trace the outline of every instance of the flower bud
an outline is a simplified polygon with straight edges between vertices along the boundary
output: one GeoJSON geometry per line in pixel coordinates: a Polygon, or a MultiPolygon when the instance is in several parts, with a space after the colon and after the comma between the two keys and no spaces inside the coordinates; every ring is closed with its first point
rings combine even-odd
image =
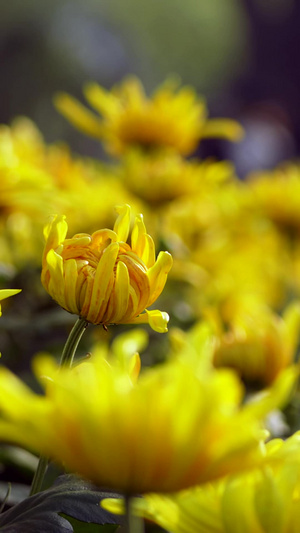
{"type": "Polygon", "coordinates": [[[51,223],[47,225],[44,231],[46,242],[43,258],[42,284],[55,301],[65,309],[84,318],[91,323],[104,325],[121,323],[134,324],[148,323],[156,332],[167,332],[168,314],[157,310],[148,311],[147,308],[158,298],[164,287],[168,273],[172,265],[172,256],[167,252],[161,252],[155,260],[155,248],[151,236],[147,234],[142,215],[137,216],[131,235],[131,246],[126,242],[129,233],[130,219],[130,206],[125,205],[117,207],[118,216],[113,229],[102,229],[91,234],[76,234],[72,239],[66,239],[68,227],[64,216],[55,216],[51,223]]]}

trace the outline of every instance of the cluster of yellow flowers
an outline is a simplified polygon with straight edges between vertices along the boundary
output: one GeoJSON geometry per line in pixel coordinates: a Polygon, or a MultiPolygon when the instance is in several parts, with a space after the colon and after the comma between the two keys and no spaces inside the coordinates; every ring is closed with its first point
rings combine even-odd
{"type": "MultiPolygon", "coordinates": [[[[97,115],[65,92],[56,96],[55,105],[79,130],[100,140],[113,161],[106,164],[73,156],[65,145],[46,145],[35,125],[23,117],[0,129],[0,221],[1,263],[19,270],[30,262],[41,263],[43,287],[62,308],[80,317],[80,336],[87,325],[148,324],[157,333],[166,333],[170,314],[178,328],[171,328],[168,360],[159,366],[141,369],[140,350],[145,340],[141,329],[116,338],[112,346],[94,346],[92,359],[71,368],[61,367],[45,354],[34,359],[34,371],[45,393],[38,396],[5,367],[0,368],[0,439],[46,455],[99,486],[120,491],[128,496],[146,495],[132,502],[133,511],[173,533],[239,533],[296,533],[299,516],[300,472],[300,437],[297,432],[284,442],[274,438],[265,444],[264,420],[270,411],[281,408],[289,399],[298,375],[296,362],[300,333],[299,269],[300,265],[300,165],[289,163],[269,173],[258,173],[240,182],[230,161],[200,160],[192,155],[202,138],[218,137],[237,142],[244,134],[242,127],[232,119],[208,119],[205,102],[190,87],[180,87],[170,79],[149,98],[138,80],[131,77],[109,92],[94,83],[86,86],[83,93],[97,115]],[[249,400],[242,382],[269,388],[249,400]],[[169,275],[169,282],[162,301],[168,312],[150,308],[162,293],[169,275]],[[145,215],[149,234],[141,214],[132,222],[130,204],[145,215]],[[44,252],[40,232],[46,218],[44,252]],[[118,214],[112,223],[113,205],[118,214]],[[67,238],[68,224],[74,236],[67,238]]],[[[122,503],[108,500],[103,505],[114,512],[122,512],[122,503]]],[[[75,349],[80,338],[72,338],[64,353],[75,349]]],[[[0,300],[19,291],[6,289],[0,291],[0,300]]]]}
{"type": "Polygon", "coordinates": [[[62,144],[46,145],[37,127],[28,118],[20,117],[15,120],[10,127],[5,125],[0,126],[0,219],[1,265],[13,266],[17,271],[30,263],[40,265],[43,246],[42,231],[46,219],[54,213],[66,214],[72,231],[79,230],[84,218],[86,230],[96,229],[111,222],[114,205],[124,201],[123,187],[108,168],[101,167],[100,162],[80,158],[72,155],[68,146],[62,144]]]}

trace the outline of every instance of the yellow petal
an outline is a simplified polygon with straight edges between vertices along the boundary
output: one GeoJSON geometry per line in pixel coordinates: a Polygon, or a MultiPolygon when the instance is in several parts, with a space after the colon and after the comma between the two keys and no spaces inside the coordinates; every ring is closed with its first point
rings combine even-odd
{"type": "Polygon", "coordinates": [[[113,277],[113,271],[119,250],[119,243],[111,243],[104,251],[97,266],[94,280],[93,289],[90,301],[90,308],[86,319],[94,324],[97,318],[97,322],[102,323],[101,316],[103,314],[108,303],[108,291],[112,289],[113,277]]]}
{"type": "Polygon", "coordinates": [[[262,397],[259,397],[259,401],[254,401],[246,405],[245,409],[253,416],[263,417],[265,415],[273,409],[279,407],[283,407],[288,401],[299,376],[300,367],[295,365],[289,367],[281,372],[271,388],[267,389],[262,393],[262,397]]]}
{"type": "Polygon", "coordinates": [[[140,213],[140,215],[136,217],[134,226],[132,231],[131,240],[131,247],[133,251],[140,257],[148,268],[152,267],[155,262],[155,246],[153,240],[150,235],[146,234],[146,229],[143,221],[143,217],[140,213]]]}
{"type": "MultiPolygon", "coordinates": [[[[150,286],[148,277],[142,265],[141,265],[130,256],[125,254],[120,254],[119,258],[124,262],[128,269],[130,278],[130,288],[134,290],[129,293],[133,297],[134,305],[132,312],[136,315],[140,313],[146,308],[147,302],[149,298],[150,292],[150,286]]],[[[131,316],[126,313],[125,319],[127,320],[131,316]]]]}
{"type": "Polygon", "coordinates": [[[44,237],[46,241],[43,256],[43,268],[45,263],[47,254],[50,249],[56,249],[64,240],[66,236],[68,230],[68,226],[66,221],[66,217],[63,215],[55,215],[52,219],[44,228],[44,237]]]}
{"type": "MultiPolygon", "coordinates": [[[[22,291],[20,290],[22,289],[3,289],[1,290],[0,291],[0,301],[1,301],[22,291]]],[[[2,315],[1,306],[0,304],[0,316],[2,315]]]]}
{"type": "Polygon", "coordinates": [[[137,379],[140,373],[141,365],[141,361],[140,357],[138,353],[136,353],[130,358],[128,368],[128,372],[133,382],[134,380],[134,383],[137,379]]]}
{"type": "Polygon", "coordinates": [[[88,102],[102,115],[108,116],[110,115],[114,116],[118,111],[120,107],[118,100],[110,93],[101,87],[96,83],[90,83],[85,85],[83,92],[88,102]]]}
{"type": "Polygon", "coordinates": [[[148,271],[148,277],[150,285],[150,297],[147,303],[147,307],[151,305],[158,297],[161,293],[163,289],[167,279],[167,275],[170,270],[172,266],[173,262],[172,256],[167,252],[160,252],[156,262],[148,271]]]}
{"type": "Polygon", "coordinates": [[[143,252],[143,242],[142,237],[146,234],[146,230],[145,225],[143,221],[143,215],[141,214],[135,218],[135,222],[132,230],[131,239],[131,245],[132,251],[138,255],[140,258],[143,252]]]}
{"type": "Polygon", "coordinates": [[[1,301],[20,292],[21,292],[22,289],[1,289],[0,292],[0,301],[1,301]]]}
{"type": "Polygon", "coordinates": [[[104,243],[109,240],[111,240],[111,242],[115,242],[119,239],[117,235],[114,231],[107,229],[96,230],[92,235],[92,244],[93,248],[99,247],[100,246],[104,243]]]}
{"type": "Polygon", "coordinates": [[[64,268],[65,290],[65,294],[66,308],[71,312],[79,315],[79,309],[77,303],[77,295],[76,293],[78,273],[77,268],[77,264],[75,259],[70,259],[64,262],[64,268]]]}
{"type": "MultiPolygon", "coordinates": [[[[274,479],[274,475],[267,469],[265,469],[263,478],[257,486],[254,500],[256,513],[263,530],[268,533],[282,533],[285,529],[284,525],[285,519],[285,514],[287,510],[284,505],[283,499],[281,493],[274,479]]],[[[291,490],[288,498],[290,501],[294,498],[291,490]]]]}
{"type": "Polygon", "coordinates": [[[130,210],[131,212],[130,205],[126,204],[121,206],[116,206],[116,210],[119,216],[118,217],[114,225],[114,231],[118,236],[118,240],[121,241],[126,242],[127,240],[130,228],[130,210]]]}
{"type": "Polygon", "coordinates": [[[129,323],[136,324],[149,323],[150,327],[155,331],[160,333],[164,333],[168,331],[167,327],[169,320],[169,316],[166,312],[162,312],[158,310],[150,310],[145,309],[145,313],[143,313],[132,319],[131,319],[129,323]]]}
{"type": "Polygon", "coordinates": [[[149,340],[149,336],[145,330],[140,328],[134,328],[136,329],[118,335],[113,341],[111,347],[114,354],[119,360],[127,359],[131,357],[133,353],[143,351],[147,347],[149,340]]]}
{"type": "Polygon", "coordinates": [[[201,133],[201,137],[209,138],[210,137],[214,138],[214,137],[227,139],[233,141],[239,141],[243,138],[245,133],[243,128],[237,121],[229,119],[210,119],[204,125],[201,133]]]}
{"type": "Polygon", "coordinates": [[[253,498],[253,485],[245,482],[242,478],[238,478],[231,480],[226,484],[222,500],[222,517],[224,525],[224,531],[235,533],[261,533],[264,531],[260,527],[251,505],[249,505],[253,498]]]}
{"type": "Polygon", "coordinates": [[[64,293],[64,288],[65,284],[63,272],[63,260],[61,256],[56,253],[52,248],[48,253],[46,258],[50,276],[49,287],[49,291],[52,296],[62,307],[66,308],[64,293]]]}
{"type": "Polygon", "coordinates": [[[126,312],[128,307],[129,295],[129,285],[130,281],[127,266],[120,260],[117,265],[114,285],[113,292],[111,296],[112,309],[111,312],[108,311],[106,319],[106,323],[118,323],[122,319],[126,312]]]}
{"type": "Polygon", "coordinates": [[[128,76],[125,80],[120,89],[120,94],[124,95],[126,99],[127,106],[131,106],[135,109],[142,109],[142,107],[145,103],[146,97],[144,89],[140,81],[137,77],[133,76],[128,76]]]}
{"type": "Polygon", "coordinates": [[[96,138],[102,138],[103,134],[100,120],[91,112],[76,99],[66,93],[61,92],[57,94],[54,99],[54,104],[57,110],[68,120],[76,127],[81,131],[96,138]]]}

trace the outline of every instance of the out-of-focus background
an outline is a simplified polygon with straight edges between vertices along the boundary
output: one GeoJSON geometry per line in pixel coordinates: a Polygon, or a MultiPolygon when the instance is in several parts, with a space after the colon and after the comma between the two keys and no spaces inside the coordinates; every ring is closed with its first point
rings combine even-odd
{"type": "Polygon", "coordinates": [[[80,98],[82,85],[88,80],[95,80],[108,89],[129,73],[138,75],[149,92],[170,74],[178,74],[184,84],[191,84],[206,97],[211,115],[237,118],[247,127],[247,136],[242,145],[208,141],[201,144],[202,155],[214,155],[233,158],[240,178],[256,168],[271,168],[280,161],[298,155],[300,143],[300,56],[298,52],[300,44],[300,3],[295,0],[181,0],[101,0],[53,0],[49,2],[15,0],[2,6],[0,21],[0,122],[8,123],[17,115],[26,115],[35,121],[48,142],[60,139],[66,140],[76,152],[86,155],[99,156],[99,144],[78,134],[55,110],[51,102],[55,91],[64,90],[80,98]]]}
{"type": "MultiPolygon", "coordinates": [[[[220,347],[218,364],[235,368],[230,358],[237,356],[237,373],[265,386],[298,355],[300,325],[300,164],[296,161],[273,171],[281,162],[298,159],[300,147],[300,0],[114,0],[14,0],[2,2],[0,20],[0,124],[9,124],[20,115],[32,119],[15,122],[12,127],[0,126],[0,287],[21,288],[22,292],[4,303],[0,329],[1,361],[32,385],[31,360],[37,352],[45,351],[58,356],[76,318],[53,302],[40,283],[41,260],[43,245],[42,229],[50,212],[66,213],[71,234],[114,226],[113,205],[131,203],[135,212],[144,212],[148,232],[156,238],[156,249],[171,250],[175,263],[158,308],[170,314],[170,330],[175,326],[187,331],[199,321],[210,320],[220,347]],[[132,157],[111,162],[101,144],[76,130],[54,109],[53,96],[59,91],[65,91],[83,102],[82,85],[92,80],[109,89],[130,74],[137,75],[149,94],[170,75],[177,76],[183,85],[190,85],[206,99],[210,117],[234,118],[243,124],[246,134],[240,143],[204,138],[195,152],[186,158],[179,153],[134,153],[132,157]],[[268,170],[256,179],[248,179],[252,172],[268,170]],[[252,367],[258,370],[258,375],[252,375],[252,367]],[[158,197],[161,188],[166,196],[158,197]],[[152,196],[154,179],[157,187],[152,196]]],[[[22,455],[15,456],[14,448],[0,446],[0,474],[4,480],[20,480],[29,485],[34,469],[22,455]]],[[[144,366],[162,362],[169,348],[169,337],[145,330],[150,338],[142,358],[144,366]]],[[[83,356],[99,342],[107,343],[128,328],[123,325],[113,328],[89,327],[78,356],[83,356]]],[[[300,427],[300,395],[286,420],[291,431],[300,427]]],[[[6,485],[0,484],[0,495],[6,493],[6,485]]]]}

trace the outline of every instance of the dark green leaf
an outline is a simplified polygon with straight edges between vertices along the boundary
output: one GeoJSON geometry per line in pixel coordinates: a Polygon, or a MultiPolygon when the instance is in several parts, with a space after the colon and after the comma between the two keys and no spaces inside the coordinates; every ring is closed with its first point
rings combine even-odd
{"type": "Polygon", "coordinates": [[[64,475],[59,477],[51,488],[27,498],[4,513],[0,515],[0,533],[31,533],[35,532],[44,533],[72,533],[74,530],[71,522],[59,513],[72,517],[81,522],[92,523],[93,525],[106,524],[118,524],[122,523],[122,517],[115,516],[101,508],[99,503],[103,498],[110,497],[119,497],[119,495],[113,493],[100,491],[95,487],[89,483],[71,475],[64,475]]]}
{"type": "Polygon", "coordinates": [[[93,523],[88,523],[77,520],[69,516],[65,515],[62,516],[67,519],[71,524],[73,528],[74,533],[114,533],[119,527],[119,525],[108,524],[102,525],[97,524],[93,523]]]}

